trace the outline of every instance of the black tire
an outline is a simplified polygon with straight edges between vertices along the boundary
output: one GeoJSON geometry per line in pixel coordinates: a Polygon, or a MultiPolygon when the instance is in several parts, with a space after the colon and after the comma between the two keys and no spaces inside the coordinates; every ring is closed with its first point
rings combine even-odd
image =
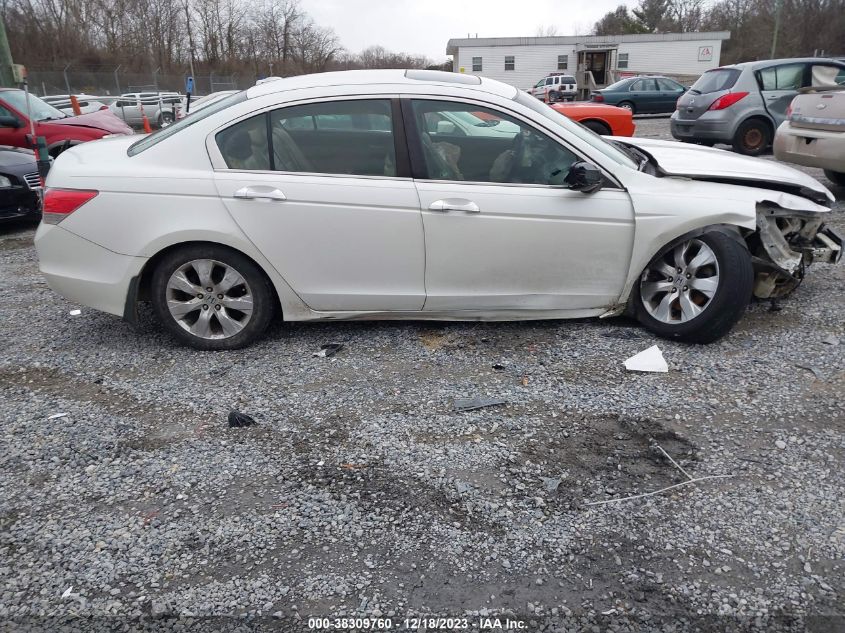
{"type": "MultiPolygon", "coordinates": [[[[708,232],[693,239],[702,241],[713,251],[718,265],[719,275],[718,285],[714,296],[700,314],[683,323],[673,324],[666,323],[655,318],[648,312],[643,303],[640,284],[642,277],[638,279],[631,294],[635,315],[642,325],[652,332],[663,338],[685,342],[702,344],[712,342],[727,334],[743,315],[751,299],[754,281],[754,275],[750,254],[744,244],[729,236],[718,232],[708,232]]],[[[650,265],[660,258],[656,258],[650,265]]]]}
{"type": "Polygon", "coordinates": [[[170,125],[174,120],[173,113],[168,111],[162,111],[159,116],[159,127],[164,127],[170,125]]]}
{"type": "MultiPolygon", "coordinates": [[[[211,244],[196,244],[179,248],[166,254],[157,264],[151,279],[151,300],[155,313],[165,329],[181,342],[195,349],[209,351],[238,349],[247,346],[263,335],[275,315],[277,307],[275,291],[269,279],[257,265],[244,255],[227,247],[211,244]],[[192,261],[202,259],[213,260],[234,269],[245,281],[251,295],[253,306],[250,318],[238,333],[225,338],[205,338],[193,334],[183,327],[170,312],[168,305],[168,282],[176,270],[192,261]]],[[[214,273],[220,274],[216,267],[214,273]]]]}
{"type": "Polygon", "coordinates": [[[632,115],[636,113],[636,109],[633,103],[629,101],[622,101],[617,104],[617,108],[618,107],[631,110],[632,115]]]}
{"type": "Polygon", "coordinates": [[[551,91],[549,94],[549,103],[554,103],[560,100],[560,93],[556,91],[551,91]]]}
{"type": "Polygon", "coordinates": [[[764,153],[771,143],[772,137],[772,133],[769,124],[761,119],[750,119],[743,122],[739,125],[732,141],[732,145],[734,150],[739,153],[750,156],[758,156],[764,153]]]}
{"type": "Polygon", "coordinates": [[[611,135],[612,131],[607,125],[599,121],[587,121],[582,123],[584,126],[597,134],[602,135],[611,135]]]}
{"type": "Polygon", "coordinates": [[[830,181],[838,186],[845,187],[845,172],[837,172],[830,170],[824,170],[825,175],[830,181]]]}

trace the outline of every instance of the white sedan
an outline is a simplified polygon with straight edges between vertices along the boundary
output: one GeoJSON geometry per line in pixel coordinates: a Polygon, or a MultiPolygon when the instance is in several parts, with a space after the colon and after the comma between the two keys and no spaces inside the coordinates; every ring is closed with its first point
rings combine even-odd
{"type": "Polygon", "coordinates": [[[693,342],[711,342],[729,331],[753,297],[781,297],[796,288],[810,262],[838,262],[843,239],[823,224],[834,198],[824,186],[805,174],[779,164],[678,142],[600,138],[523,92],[502,83],[461,74],[418,70],[346,71],[294,77],[259,85],[230,96],[146,138],[122,137],[78,145],[60,155],[48,176],[43,218],[35,239],[41,268],[51,288],[73,301],[135,321],[138,301],[150,301],[163,326],[178,339],[199,349],[232,349],[259,338],[276,315],[291,321],[327,319],[399,319],[508,320],[633,315],[657,335],[693,342]],[[459,123],[471,117],[500,134],[466,134],[459,123]]]}

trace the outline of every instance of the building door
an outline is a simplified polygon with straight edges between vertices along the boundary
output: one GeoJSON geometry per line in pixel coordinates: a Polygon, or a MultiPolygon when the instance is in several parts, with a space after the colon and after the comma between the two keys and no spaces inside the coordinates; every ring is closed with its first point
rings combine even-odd
{"type": "Polygon", "coordinates": [[[590,51],[585,53],[585,69],[592,72],[594,80],[598,86],[606,84],[606,71],[607,51],[590,51]]]}

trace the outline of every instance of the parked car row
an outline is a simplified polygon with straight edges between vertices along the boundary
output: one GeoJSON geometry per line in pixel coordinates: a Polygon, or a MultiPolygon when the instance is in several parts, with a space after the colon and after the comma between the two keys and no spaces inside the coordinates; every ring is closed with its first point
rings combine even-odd
{"type": "Polygon", "coordinates": [[[740,153],[755,156],[764,152],[773,142],[775,131],[787,118],[788,106],[802,88],[819,87],[832,87],[845,84],[845,63],[829,59],[806,58],[750,62],[721,67],[705,72],[685,94],[678,99],[677,108],[671,119],[672,134],[676,139],[706,144],[727,143],[740,153]]]}

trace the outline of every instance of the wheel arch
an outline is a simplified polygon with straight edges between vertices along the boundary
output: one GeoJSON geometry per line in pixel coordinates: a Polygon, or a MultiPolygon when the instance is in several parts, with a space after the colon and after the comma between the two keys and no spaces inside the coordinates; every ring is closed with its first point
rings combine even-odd
{"type": "Polygon", "coordinates": [[[758,120],[762,122],[767,126],[770,136],[770,143],[773,141],[776,128],[774,121],[768,113],[762,112],[755,112],[738,120],[731,133],[731,139],[733,139],[742,125],[750,121],[758,120]]]}
{"type": "Polygon", "coordinates": [[[748,251],[746,239],[747,235],[754,232],[754,230],[736,225],[724,223],[716,223],[694,228],[680,234],[653,250],[645,260],[645,264],[629,271],[629,277],[618,304],[625,306],[623,311],[627,316],[632,316],[632,292],[634,285],[648,265],[656,258],[672,249],[680,243],[710,232],[717,232],[725,235],[741,245],[748,251]]]}
{"type": "Polygon", "coordinates": [[[270,274],[262,263],[243,250],[221,242],[205,240],[189,240],[173,243],[164,247],[147,260],[136,278],[132,282],[126,304],[124,318],[128,321],[133,323],[137,321],[136,309],[138,301],[149,301],[152,277],[155,270],[164,257],[177,250],[191,246],[211,246],[228,250],[238,254],[250,260],[261,272],[269,282],[272,287],[277,309],[284,320],[285,310],[280,291],[274,275],[270,274]]]}
{"type": "Polygon", "coordinates": [[[613,135],[613,127],[606,121],[602,119],[593,116],[577,121],[583,125],[590,123],[595,123],[600,125],[604,127],[609,135],[613,135]]]}

